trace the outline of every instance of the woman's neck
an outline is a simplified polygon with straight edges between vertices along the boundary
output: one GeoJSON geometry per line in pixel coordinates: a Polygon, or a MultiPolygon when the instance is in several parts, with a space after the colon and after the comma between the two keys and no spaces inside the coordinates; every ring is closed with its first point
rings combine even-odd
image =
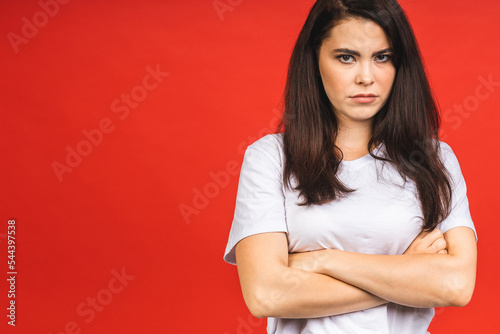
{"type": "Polygon", "coordinates": [[[354,127],[339,127],[335,144],[340,148],[344,156],[344,160],[348,161],[357,159],[369,153],[368,148],[368,144],[372,136],[372,129],[371,124],[366,124],[366,126],[361,125],[354,127]]]}

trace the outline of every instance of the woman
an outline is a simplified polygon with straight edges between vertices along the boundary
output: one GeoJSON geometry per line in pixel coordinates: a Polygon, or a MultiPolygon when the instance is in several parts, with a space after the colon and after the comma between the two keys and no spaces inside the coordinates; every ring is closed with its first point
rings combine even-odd
{"type": "Polygon", "coordinates": [[[268,318],[268,333],[426,333],[434,313],[433,306],[465,306],[471,298],[475,283],[476,255],[475,229],[469,213],[465,184],[457,159],[449,146],[438,140],[439,118],[424,70],[415,38],[404,12],[395,0],[317,0],[300,33],[290,61],[285,96],[285,109],[280,129],[285,132],[265,136],[247,148],[241,171],[234,218],[225,255],[225,261],[237,264],[244,299],[253,315],[268,318]]]}

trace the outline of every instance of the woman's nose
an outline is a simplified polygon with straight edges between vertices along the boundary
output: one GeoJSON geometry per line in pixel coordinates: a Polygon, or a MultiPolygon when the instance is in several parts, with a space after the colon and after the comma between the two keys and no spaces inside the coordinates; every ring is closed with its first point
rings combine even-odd
{"type": "Polygon", "coordinates": [[[356,83],[360,85],[370,85],[374,83],[374,76],[373,72],[372,65],[371,63],[360,63],[358,69],[358,71],[356,77],[356,83]]]}

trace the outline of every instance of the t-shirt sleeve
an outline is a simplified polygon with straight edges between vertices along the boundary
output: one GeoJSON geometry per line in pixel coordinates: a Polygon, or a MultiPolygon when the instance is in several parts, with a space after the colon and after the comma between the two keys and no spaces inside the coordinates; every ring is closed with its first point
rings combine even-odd
{"type": "Polygon", "coordinates": [[[235,249],[236,244],[244,238],[255,234],[271,232],[287,232],[282,181],[282,160],[279,147],[279,142],[275,135],[268,135],[251,145],[246,149],[239,179],[234,216],[224,256],[225,261],[232,264],[236,264],[235,249]]]}
{"type": "Polygon", "coordinates": [[[443,162],[451,177],[452,193],[452,205],[450,215],[437,226],[443,233],[455,227],[463,226],[471,228],[474,232],[477,240],[477,236],[475,227],[471,217],[467,195],[467,188],[458,160],[450,146],[448,144],[441,142],[441,154],[443,162]]]}

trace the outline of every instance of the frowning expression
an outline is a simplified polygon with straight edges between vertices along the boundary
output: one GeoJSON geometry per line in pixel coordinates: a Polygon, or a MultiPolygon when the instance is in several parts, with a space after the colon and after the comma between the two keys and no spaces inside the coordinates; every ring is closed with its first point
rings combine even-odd
{"type": "Polygon", "coordinates": [[[396,71],[392,60],[393,52],[389,41],[383,29],[373,21],[355,18],[351,18],[342,21],[331,30],[330,34],[323,42],[320,48],[318,56],[319,70],[325,91],[331,103],[333,111],[338,121],[339,127],[345,126],[350,127],[362,123],[371,124],[373,118],[386,102],[390,94],[394,80],[396,71]]]}

